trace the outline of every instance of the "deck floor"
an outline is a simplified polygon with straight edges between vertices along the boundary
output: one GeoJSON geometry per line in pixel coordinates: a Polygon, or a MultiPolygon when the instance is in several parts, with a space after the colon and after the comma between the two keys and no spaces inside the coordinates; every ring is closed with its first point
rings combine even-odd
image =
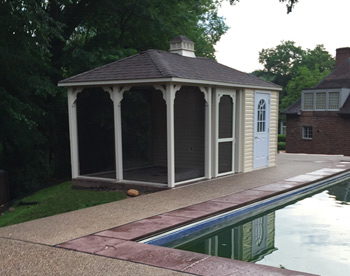
{"type": "MultiPolygon", "coordinates": [[[[132,169],[128,169],[123,171],[123,176],[124,180],[144,182],[158,183],[163,184],[167,184],[168,179],[167,168],[158,166],[151,166],[147,167],[132,169]]],[[[204,169],[179,168],[175,168],[175,181],[179,182],[187,180],[199,178],[204,176],[204,169]]],[[[85,175],[85,176],[98,177],[100,178],[115,179],[116,175],[115,171],[110,171],[108,172],[104,172],[85,175]]]]}

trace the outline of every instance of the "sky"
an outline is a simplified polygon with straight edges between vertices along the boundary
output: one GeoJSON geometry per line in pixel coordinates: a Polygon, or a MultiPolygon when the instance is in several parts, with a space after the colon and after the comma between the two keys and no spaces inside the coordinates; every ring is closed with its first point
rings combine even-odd
{"type": "Polygon", "coordinates": [[[337,48],[350,47],[349,22],[350,0],[302,0],[296,5],[291,13],[287,14],[286,4],[278,2],[280,0],[241,0],[235,5],[231,6],[226,0],[219,9],[219,15],[227,19],[225,21],[230,28],[227,32],[216,45],[216,57],[218,62],[244,72],[251,72],[258,69],[263,69],[263,66],[258,62],[259,53],[262,49],[273,48],[285,41],[289,40],[293,41],[304,49],[314,49],[316,45],[323,44],[329,53],[334,57],[337,48]]]}

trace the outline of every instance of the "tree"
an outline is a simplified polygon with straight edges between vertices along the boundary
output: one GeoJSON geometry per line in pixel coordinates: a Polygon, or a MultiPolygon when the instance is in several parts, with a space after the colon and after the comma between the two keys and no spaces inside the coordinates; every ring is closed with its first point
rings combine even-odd
{"type": "Polygon", "coordinates": [[[304,50],[300,46],[296,46],[294,41],[282,41],[281,44],[273,48],[263,49],[259,52],[259,62],[264,65],[264,70],[258,70],[252,73],[274,83],[281,85],[283,89],[280,94],[280,98],[281,102],[280,109],[284,109],[287,107],[300,97],[301,89],[310,88],[314,86],[333,70],[334,66],[334,58],[327,52],[322,44],[317,46],[313,49],[308,49],[304,50]]]}
{"type": "Polygon", "coordinates": [[[305,66],[300,66],[297,72],[297,76],[288,82],[286,89],[286,96],[282,98],[280,106],[280,110],[284,110],[291,105],[300,98],[302,89],[312,88],[320,82],[324,78],[330,73],[330,70],[326,70],[320,71],[316,64],[316,69],[312,70],[305,66]]]}
{"type": "Polygon", "coordinates": [[[321,44],[316,46],[314,49],[307,49],[304,54],[300,66],[304,66],[310,69],[310,70],[314,70],[318,69],[320,72],[329,71],[333,70],[335,62],[335,60],[334,59],[324,47],[325,46],[321,44]]]}
{"type": "Polygon", "coordinates": [[[52,68],[47,64],[50,58],[49,41],[53,34],[60,32],[60,26],[49,17],[42,8],[40,1],[31,0],[25,1],[0,1],[0,65],[4,69],[0,71],[0,168],[9,171],[11,182],[11,194],[27,193],[29,187],[39,188],[42,181],[47,181],[50,174],[53,170],[51,144],[48,139],[50,120],[53,116],[48,112],[47,105],[57,94],[56,84],[52,82],[49,75],[52,68]]]}
{"type": "MultiPolygon", "coordinates": [[[[283,3],[287,3],[286,5],[287,9],[287,13],[288,15],[291,11],[292,13],[293,7],[294,9],[295,4],[299,2],[299,0],[279,0],[279,2],[283,3]]],[[[241,0],[229,0],[229,1],[231,5],[235,4],[241,0]]]]}
{"type": "Polygon", "coordinates": [[[305,54],[305,52],[300,46],[296,46],[294,41],[282,41],[280,45],[278,45],[274,48],[262,49],[259,53],[259,63],[263,65],[264,69],[260,71],[256,71],[255,73],[257,76],[261,76],[275,83],[285,87],[291,78],[292,78],[296,75],[297,69],[300,65],[303,58],[305,54]]]}
{"type": "Polygon", "coordinates": [[[65,90],[57,87],[57,82],[61,79],[86,70],[136,53],[151,48],[169,50],[168,40],[182,33],[196,42],[196,50],[198,55],[214,58],[214,45],[227,30],[224,20],[217,15],[217,0],[184,0],[174,1],[152,0],[125,0],[121,1],[109,0],[0,0],[0,65],[5,70],[0,70],[0,168],[9,171],[11,196],[16,197],[46,185],[54,177],[68,178],[70,166],[68,125],[65,90]]]}

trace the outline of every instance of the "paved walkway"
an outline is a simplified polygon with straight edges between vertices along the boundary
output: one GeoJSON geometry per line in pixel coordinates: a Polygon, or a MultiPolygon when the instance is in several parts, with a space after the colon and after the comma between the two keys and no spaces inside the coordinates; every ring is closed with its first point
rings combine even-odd
{"type": "Polygon", "coordinates": [[[127,199],[41,219],[11,226],[0,228],[0,275],[140,275],[189,275],[185,273],[177,272],[157,267],[109,258],[58,248],[53,246],[67,241],[128,223],[199,203],[268,184],[324,168],[337,167],[341,161],[350,161],[349,157],[332,156],[283,154],[279,154],[277,167],[263,169],[248,173],[207,181],[169,190],[127,199]]]}

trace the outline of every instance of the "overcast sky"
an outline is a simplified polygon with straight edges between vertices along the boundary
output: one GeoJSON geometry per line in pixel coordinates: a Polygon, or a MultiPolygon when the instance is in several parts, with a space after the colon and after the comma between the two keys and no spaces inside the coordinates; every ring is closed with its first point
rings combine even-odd
{"type": "Polygon", "coordinates": [[[277,46],[282,41],[290,40],[295,42],[304,49],[312,49],[318,44],[323,44],[329,53],[334,57],[336,48],[346,47],[350,47],[349,21],[350,4],[350,0],[300,0],[291,13],[287,15],[285,3],[281,3],[277,0],[241,0],[236,5],[230,6],[226,0],[219,9],[219,15],[226,17],[226,23],[230,28],[227,32],[216,45],[216,55],[218,62],[244,72],[251,72],[257,69],[262,69],[262,65],[259,64],[258,59],[259,52],[264,48],[271,48],[277,46]]]}

